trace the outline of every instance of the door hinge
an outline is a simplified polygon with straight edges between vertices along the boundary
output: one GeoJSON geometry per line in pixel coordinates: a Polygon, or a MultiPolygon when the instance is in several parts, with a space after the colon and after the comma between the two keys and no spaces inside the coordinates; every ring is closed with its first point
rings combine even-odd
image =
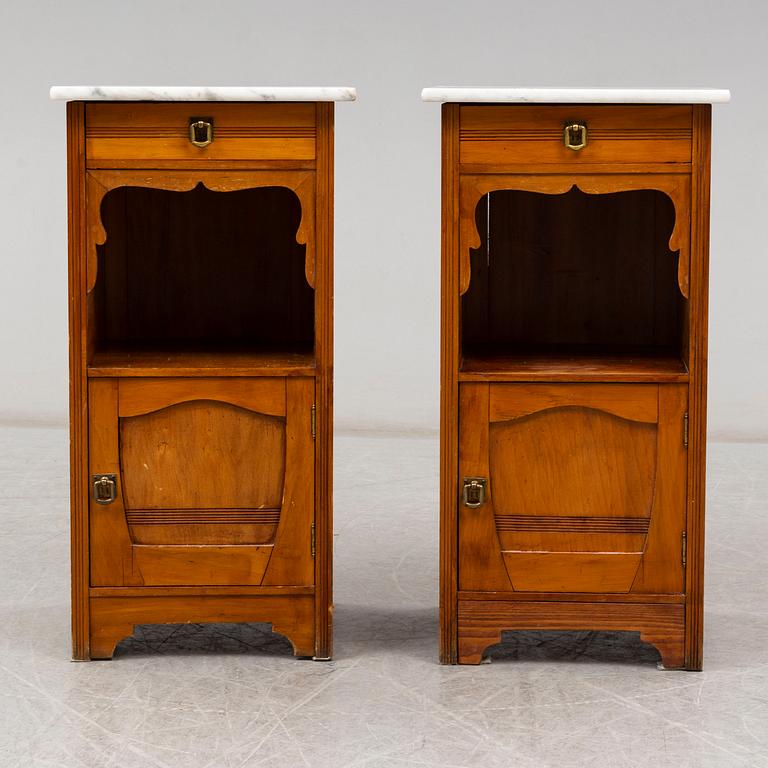
{"type": "Polygon", "coordinates": [[[684,446],[687,450],[689,441],[689,415],[687,412],[684,414],[683,425],[683,432],[684,446]]]}
{"type": "Polygon", "coordinates": [[[681,538],[681,559],[683,568],[685,568],[687,564],[687,533],[683,531],[681,538]]]}
{"type": "Polygon", "coordinates": [[[316,539],[315,524],[314,521],[311,525],[311,555],[313,559],[316,555],[316,539]]]}
{"type": "Polygon", "coordinates": [[[315,440],[316,438],[316,406],[314,403],[311,408],[311,431],[312,439],[315,440]]]}

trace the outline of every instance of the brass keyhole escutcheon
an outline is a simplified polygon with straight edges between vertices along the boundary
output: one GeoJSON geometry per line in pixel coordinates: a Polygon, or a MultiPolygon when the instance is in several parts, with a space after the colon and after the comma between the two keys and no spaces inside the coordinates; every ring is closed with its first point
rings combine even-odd
{"type": "Polygon", "coordinates": [[[192,144],[197,147],[203,148],[211,144],[213,140],[213,118],[207,117],[191,117],[189,124],[189,137],[192,144]]]}
{"type": "Polygon", "coordinates": [[[117,478],[115,474],[106,474],[102,475],[95,475],[92,477],[93,495],[94,501],[99,504],[104,505],[112,503],[116,499],[117,493],[117,478]]]}
{"type": "Polygon", "coordinates": [[[468,477],[463,479],[463,505],[469,508],[479,508],[485,501],[485,495],[487,483],[487,479],[479,477],[468,477]]]}
{"type": "Polygon", "coordinates": [[[564,126],[564,143],[566,147],[572,150],[582,150],[587,144],[587,127],[585,123],[571,123],[564,126]]]}

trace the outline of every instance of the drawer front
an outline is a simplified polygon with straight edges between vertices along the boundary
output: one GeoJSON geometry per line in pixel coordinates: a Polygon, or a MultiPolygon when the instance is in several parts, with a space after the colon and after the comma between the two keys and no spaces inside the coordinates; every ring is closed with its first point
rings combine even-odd
{"type": "Polygon", "coordinates": [[[670,105],[597,106],[593,105],[525,106],[462,106],[460,113],[460,162],[464,164],[505,164],[570,163],[574,165],[594,163],[690,163],[692,148],[692,106],[670,105]],[[576,151],[565,146],[564,126],[574,123],[586,124],[587,130],[587,145],[576,151]]]}
{"type": "Polygon", "coordinates": [[[315,105],[311,103],[249,104],[238,103],[216,104],[196,103],[95,103],[86,105],[86,156],[88,164],[104,167],[114,160],[119,164],[127,162],[190,161],[203,164],[214,160],[315,160],[315,105]],[[212,142],[204,147],[195,146],[190,139],[190,123],[193,118],[212,122],[212,142]]]}

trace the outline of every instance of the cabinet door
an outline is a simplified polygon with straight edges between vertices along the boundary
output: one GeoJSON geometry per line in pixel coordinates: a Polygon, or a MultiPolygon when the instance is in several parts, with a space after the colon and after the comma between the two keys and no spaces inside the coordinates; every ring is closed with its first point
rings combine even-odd
{"type": "Polygon", "coordinates": [[[311,410],[314,398],[314,380],[309,378],[151,379],[92,379],[89,386],[89,458],[92,481],[90,509],[91,585],[100,586],[259,585],[312,585],[314,581],[310,531],[314,517],[314,447],[311,431],[311,410]]]}
{"type": "Polygon", "coordinates": [[[573,593],[679,593],[683,591],[682,536],[685,529],[686,456],[684,434],[687,388],[680,384],[538,384],[465,383],[460,385],[459,530],[459,588],[465,590],[573,593]]]}

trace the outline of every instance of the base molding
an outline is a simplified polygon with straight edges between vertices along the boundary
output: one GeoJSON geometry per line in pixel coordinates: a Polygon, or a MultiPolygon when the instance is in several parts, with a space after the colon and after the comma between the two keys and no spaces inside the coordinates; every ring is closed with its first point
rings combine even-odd
{"type": "Polygon", "coordinates": [[[638,631],[642,640],[655,646],[661,654],[663,666],[668,669],[679,669],[685,666],[685,606],[681,604],[663,604],[600,602],[542,602],[489,599],[485,600],[458,600],[458,664],[479,664],[487,648],[501,641],[502,632],[511,630],[638,631]]]}
{"type": "Polygon", "coordinates": [[[295,656],[315,656],[314,597],[310,595],[191,595],[133,596],[90,597],[90,659],[111,659],[116,646],[120,640],[133,634],[135,624],[223,623],[270,623],[274,632],[283,635],[291,642],[295,656]]]}

